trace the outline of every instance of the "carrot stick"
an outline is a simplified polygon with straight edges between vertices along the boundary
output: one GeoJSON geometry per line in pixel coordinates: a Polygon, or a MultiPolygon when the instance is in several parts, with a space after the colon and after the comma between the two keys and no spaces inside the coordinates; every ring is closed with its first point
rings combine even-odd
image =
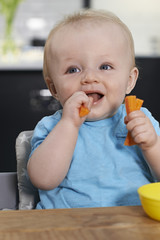
{"type": "Polygon", "coordinates": [[[79,115],[80,117],[84,117],[84,116],[88,115],[89,111],[90,113],[89,109],[83,106],[80,107],[79,115]]]}
{"type": "Polygon", "coordinates": [[[136,110],[136,96],[127,96],[125,99],[125,104],[127,115],[131,112],[136,110]]]}
{"type": "MultiPolygon", "coordinates": [[[[143,103],[143,100],[136,98],[136,96],[127,96],[125,99],[125,103],[127,115],[131,112],[133,111],[140,110],[141,107],[143,103]]],[[[127,136],[124,143],[125,146],[129,146],[136,145],[136,144],[133,139],[130,132],[128,132],[127,136]]]]}
{"type": "Polygon", "coordinates": [[[136,105],[136,110],[140,110],[140,109],[142,106],[144,101],[140,99],[137,98],[136,105]]]}

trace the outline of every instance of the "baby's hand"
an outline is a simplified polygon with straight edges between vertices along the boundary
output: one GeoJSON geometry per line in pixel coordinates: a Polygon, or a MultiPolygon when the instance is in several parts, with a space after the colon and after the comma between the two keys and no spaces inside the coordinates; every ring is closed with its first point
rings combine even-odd
{"type": "Polygon", "coordinates": [[[132,112],[125,117],[125,121],[127,129],[131,132],[131,135],[135,142],[137,144],[143,149],[141,150],[146,150],[150,148],[156,144],[158,140],[158,137],[152,124],[148,117],[141,111],[135,111],[133,112],[132,112]]]}
{"type": "Polygon", "coordinates": [[[87,117],[87,115],[83,116],[80,116],[80,110],[81,106],[83,106],[87,108],[90,111],[91,108],[93,103],[93,98],[87,96],[83,91],[78,91],[80,92],[75,92],[65,103],[63,107],[63,114],[62,118],[68,120],[74,124],[75,126],[80,127],[83,122],[84,122],[87,117]]]}

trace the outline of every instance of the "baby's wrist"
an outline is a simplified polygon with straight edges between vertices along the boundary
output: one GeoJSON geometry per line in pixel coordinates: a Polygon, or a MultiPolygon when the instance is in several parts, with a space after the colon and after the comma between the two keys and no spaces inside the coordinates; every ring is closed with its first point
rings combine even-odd
{"type": "Polygon", "coordinates": [[[72,118],[66,117],[62,117],[61,122],[64,126],[65,128],[67,128],[65,127],[70,128],[74,131],[74,130],[79,131],[79,129],[80,125],[75,122],[72,118]]]}

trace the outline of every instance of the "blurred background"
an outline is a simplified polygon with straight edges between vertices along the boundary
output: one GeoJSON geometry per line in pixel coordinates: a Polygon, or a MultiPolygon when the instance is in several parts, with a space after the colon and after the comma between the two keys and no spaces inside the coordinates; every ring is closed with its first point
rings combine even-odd
{"type": "Polygon", "coordinates": [[[16,171],[15,144],[15,140],[17,136],[21,131],[34,129],[35,125],[43,116],[53,114],[56,110],[60,108],[60,104],[50,96],[42,77],[43,51],[44,44],[47,37],[54,24],[65,15],[79,10],[85,8],[106,9],[112,11],[116,14],[125,22],[132,32],[135,43],[136,63],[140,70],[140,75],[136,87],[132,93],[137,95],[140,98],[144,99],[144,104],[152,113],[155,118],[160,122],[159,94],[160,80],[160,0],[136,0],[132,1],[124,0],[34,0],[0,0],[0,94],[1,126],[1,142],[0,172],[11,171],[16,171]]]}

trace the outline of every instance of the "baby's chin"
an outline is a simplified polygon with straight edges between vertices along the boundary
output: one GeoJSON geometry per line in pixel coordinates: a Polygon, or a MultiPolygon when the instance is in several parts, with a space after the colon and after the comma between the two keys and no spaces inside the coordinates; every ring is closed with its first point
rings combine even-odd
{"type": "Polygon", "coordinates": [[[101,114],[95,113],[95,114],[91,111],[88,115],[86,119],[86,121],[90,121],[90,122],[103,120],[109,118],[113,117],[116,113],[118,111],[113,112],[106,114],[108,113],[101,114]]]}
{"type": "Polygon", "coordinates": [[[109,115],[108,117],[106,116],[90,116],[92,117],[88,116],[86,119],[86,121],[90,122],[103,120],[107,118],[109,118],[109,115]]]}

